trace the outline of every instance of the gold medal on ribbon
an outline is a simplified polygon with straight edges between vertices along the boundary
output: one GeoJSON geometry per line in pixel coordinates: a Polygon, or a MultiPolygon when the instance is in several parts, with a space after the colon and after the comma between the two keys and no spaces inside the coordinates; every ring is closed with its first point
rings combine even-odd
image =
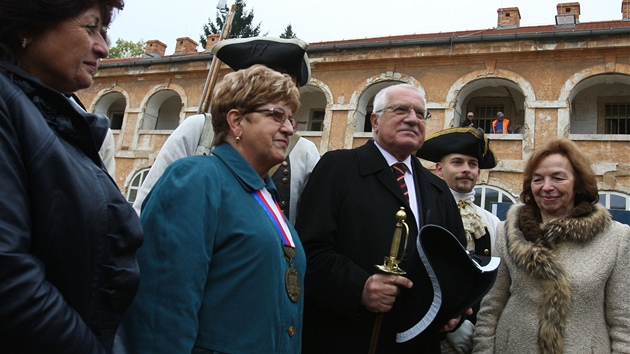
{"type": "Polygon", "coordinates": [[[296,302],[299,300],[301,293],[301,289],[299,275],[295,268],[291,265],[287,270],[285,274],[285,280],[286,290],[289,298],[292,302],[296,302]]]}
{"type": "Polygon", "coordinates": [[[293,266],[293,258],[295,257],[296,253],[295,249],[287,246],[283,246],[283,250],[286,258],[290,265],[285,274],[285,285],[288,297],[292,302],[296,302],[299,300],[301,293],[301,287],[299,275],[297,271],[293,266]]]}
{"type": "Polygon", "coordinates": [[[285,273],[285,286],[287,294],[290,300],[295,303],[299,300],[301,293],[300,277],[293,265],[293,260],[297,254],[295,247],[290,231],[286,223],[281,210],[276,200],[274,199],[265,187],[252,193],[261,206],[267,213],[278,230],[282,245],[282,247],[285,258],[289,264],[289,267],[285,273]]]}

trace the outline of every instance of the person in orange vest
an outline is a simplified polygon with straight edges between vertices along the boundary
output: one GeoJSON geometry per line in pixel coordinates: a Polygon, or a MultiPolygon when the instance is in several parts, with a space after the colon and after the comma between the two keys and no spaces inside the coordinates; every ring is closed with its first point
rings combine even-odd
{"type": "Polygon", "coordinates": [[[496,116],[497,120],[496,118],[492,123],[492,133],[497,134],[512,134],[513,132],[511,123],[509,119],[504,118],[504,114],[500,111],[498,111],[496,116]]]}

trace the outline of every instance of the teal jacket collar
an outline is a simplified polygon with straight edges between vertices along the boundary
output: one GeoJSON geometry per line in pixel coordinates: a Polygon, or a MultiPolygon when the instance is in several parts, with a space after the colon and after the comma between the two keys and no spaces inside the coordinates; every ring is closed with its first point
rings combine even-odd
{"type": "Polygon", "coordinates": [[[277,190],[268,173],[263,181],[258,174],[247,160],[228,143],[223,142],[212,150],[212,154],[219,158],[247,191],[252,192],[262,189],[264,187],[277,199],[277,190]]]}

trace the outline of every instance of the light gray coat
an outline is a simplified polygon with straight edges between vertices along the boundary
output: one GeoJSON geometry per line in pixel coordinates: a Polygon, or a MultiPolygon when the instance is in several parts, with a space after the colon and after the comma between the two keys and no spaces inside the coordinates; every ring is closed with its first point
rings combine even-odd
{"type": "Polygon", "coordinates": [[[522,205],[511,207],[506,221],[499,225],[493,254],[502,258],[502,262],[495,285],[482,302],[478,317],[474,339],[474,353],[592,353],[630,353],[630,227],[611,220],[609,213],[601,205],[596,205],[593,212],[583,217],[559,219],[542,226],[545,236],[554,247],[549,248],[527,241],[519,227],[519,213],[524,209],[522,205]]]}

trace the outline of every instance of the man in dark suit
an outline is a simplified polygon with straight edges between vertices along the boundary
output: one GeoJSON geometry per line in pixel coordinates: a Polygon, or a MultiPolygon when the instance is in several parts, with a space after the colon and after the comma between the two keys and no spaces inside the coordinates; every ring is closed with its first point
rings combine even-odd
{"type": "MultiPolygon", "coordinates": [[[[460,243],[465,244],[464,231],[457,207],[445,182],[421,166],[413,154],[424,143],[426,107],[424,98],[415,87],[407,84],[389,86],[377,94],[374,101],[374,113],[370,116],[374,139],[356,149],[331,151],[324,155],[314,170],[302,196],[296,227],[307,255],[307,270],[305,282],[305,307],[303,339],[303,353],[367,353],[372,343],[372,351],[376,353],[439,353],[440,334],[425,333],[403,344],[396,343],[397,317],[411,314],[422,317],[417,308],[396,308],[396,298],[413,287],[431,287],[426,271],[416,279],[379,272],[376,267],[389,254],[396,221],[395,214],[402,207],[406,209],[409,231],[408,246],[399,266],[404,270],[408,259],[418,256],[416,240],[420,227],[427,224],[437,224],[446,228],[459,238],[460,243]],[[394,176],[391,165],[402,162],[408,198],[394,176]]],[[[443,329],[449,331],[458,325],[460,317],[446,322],[443,329]]]]}

